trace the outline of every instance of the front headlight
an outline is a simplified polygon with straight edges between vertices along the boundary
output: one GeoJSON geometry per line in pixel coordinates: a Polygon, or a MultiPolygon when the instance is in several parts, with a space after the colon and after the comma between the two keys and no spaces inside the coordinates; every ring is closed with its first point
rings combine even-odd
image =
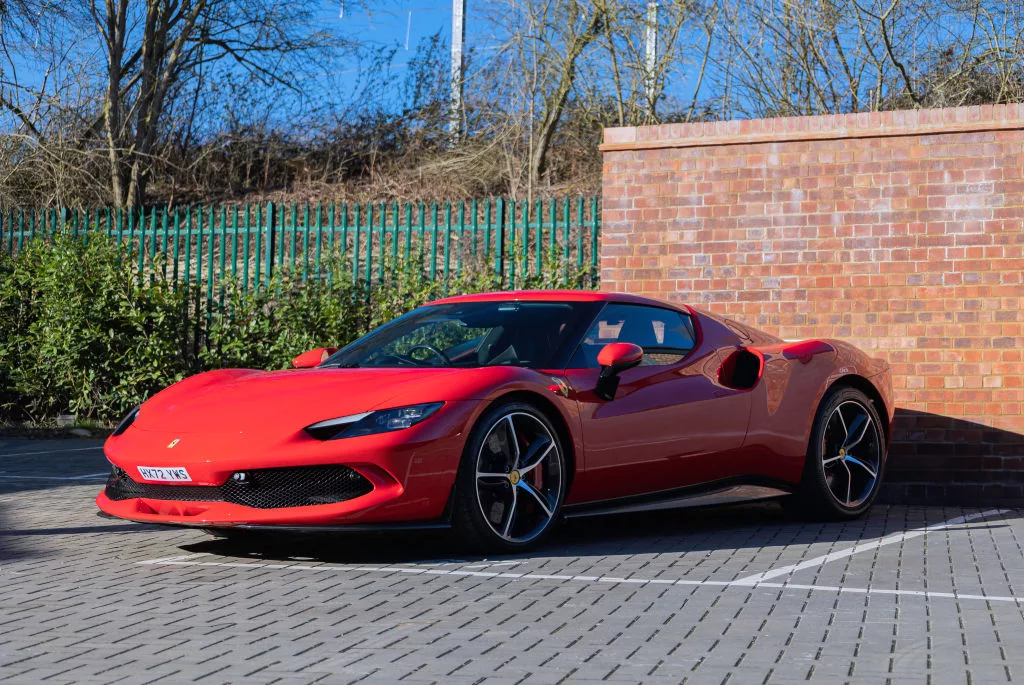
{"type": "Polygon", "coordinates": [[[118,436],[125,432],[134,422],[138,416],[140,411],[141,405],[140,405],[135,408],[126,416],[122,420],[115,429],[112,434],[114,436],[118,436]]]}
{"type": "Polygon", "coordinates": [[[306,427],[305,431],[312,437],[319,440],[328,440],[395,431],[408,428],[426,419],[442,406],[444,402],[436,402],[362,413],[322,421],[306,427]]]}

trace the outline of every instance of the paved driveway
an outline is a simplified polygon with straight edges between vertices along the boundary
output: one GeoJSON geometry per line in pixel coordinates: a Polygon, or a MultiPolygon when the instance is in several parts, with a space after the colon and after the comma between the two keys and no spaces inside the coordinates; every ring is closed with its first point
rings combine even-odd
{"type": "Polygon", "coordinates": [[[778,683],[797,682],[988,683],[1024,680],[1024,524],[1016,511],[878,506],[867,518],[848,525],[793,523],[772,505],[574,521],[534,554],[486,559],[469,555],[442,535],[359,536],[238,543],[212,539],[201,532],[153,527],[97,518],[91,497],[101,488],[106,464],[96,441],[0,441],[0,683],[54,682],[437,683],[597,682],[778,683]]]}

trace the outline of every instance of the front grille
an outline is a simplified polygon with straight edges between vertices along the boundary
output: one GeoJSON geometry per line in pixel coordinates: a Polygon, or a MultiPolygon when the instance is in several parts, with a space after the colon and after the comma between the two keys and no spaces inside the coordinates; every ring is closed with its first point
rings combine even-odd
{"type": "Polygon", "coordinates": [[[374,486],[364,477],[346,466],[329,465],[286,468],[261,469],[245,471],[246,481],[240,481],[230,478],[221,486],[169,485],[136,482],[122,469],[114,467],[106,486],[105,493],[110,500],[118,501],[136,498],[191,502],[226,502],[261,509],[267,509],[328,504],[346,501],[371,492],[374,486]]]}

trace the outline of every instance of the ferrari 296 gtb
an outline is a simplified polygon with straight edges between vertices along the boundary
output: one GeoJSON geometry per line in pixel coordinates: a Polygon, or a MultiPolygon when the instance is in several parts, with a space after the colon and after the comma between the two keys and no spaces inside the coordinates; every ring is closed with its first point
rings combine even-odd
{"type": "Polygon", "coordinates": [[[450,527],[475,547],[494,551],[519,551],[540,541],[560,518],[776,497],[800,515],[842,520],[863,514],[876,498],[884,471],[893,409],[890,367],[840,340],[788,342],[719,316],[627,294],[567,291],[521,291],[451,297],[417,308],[341,349],[321,348],[297,356],[290,371],[227,369],[198,374],[161,391],[128,415],[104,445],[113,472],[96,502],[104,513],[127,520],[204,528],[221,535],[258,529],[326,531],[450,527]]]}

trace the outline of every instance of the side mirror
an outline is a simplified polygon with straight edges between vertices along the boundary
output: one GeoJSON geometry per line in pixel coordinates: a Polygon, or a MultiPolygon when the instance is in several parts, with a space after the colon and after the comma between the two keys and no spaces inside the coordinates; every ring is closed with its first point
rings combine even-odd
{"type": "Polygon", "coordinates": [[[321,347],[303,353],[295,357],[292,361],[292,367],[299,369],[316,367],[337,351],[337,347],[321,347]]]}
{"type": "Polygon", "coordinates": [[[601,370],[595,392],[600,399],[613,400],[619,384],[619,374],[640,364],[643,358],[643,351],[640,346],[630,343],[611,343],[604,346],[598,355],[597,360],[601,370]]]}

